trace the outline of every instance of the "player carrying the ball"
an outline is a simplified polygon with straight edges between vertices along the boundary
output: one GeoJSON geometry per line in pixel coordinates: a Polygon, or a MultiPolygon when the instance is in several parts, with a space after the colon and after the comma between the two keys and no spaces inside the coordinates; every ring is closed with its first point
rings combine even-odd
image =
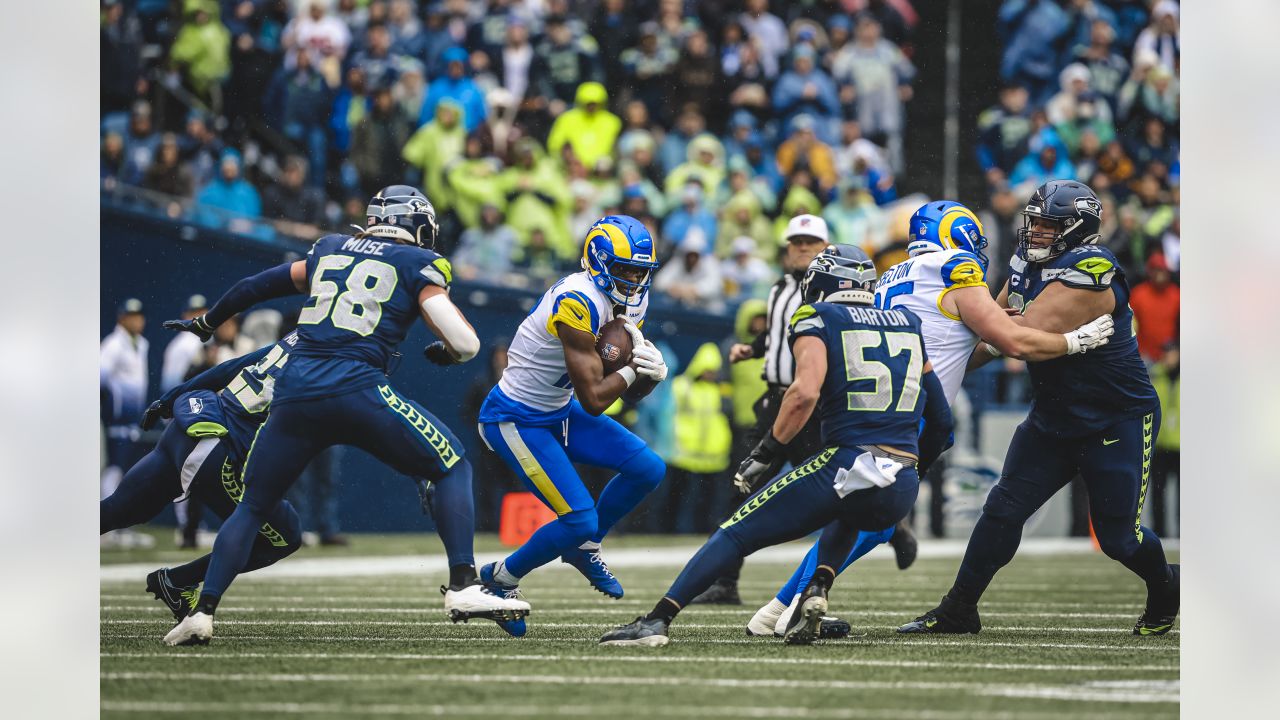
{"type": "MultiPolygon", "coordinates": [[[[512,597],[522,577],[557,558],[576,567],[597,590],[613,598],[622,598],[623,589],[600,555],[601,541],[610,529],[664,479],[665,462],[639,438],[602,412],[625,394],[633,400],[644,396],[668,375],[661,353],[640,334],[648,304],[647,292],[657,265],[653,240],[642,222],[628,216],[604,216],[586,234],[581,271],[554,283],[519,327],[509,348],[509,364],[481,407],[479,419],[481,437],[520,477],[527,488],[558,515],[504,560],[481,567],[480,578],[493,592],[512,597]],[[597,348],[597,336],[607,323],[621,317],[634,346],[629,362],[608,374],[597,348]],[[595,501],[573,467],[574,462],[618,471],[595,501]]],[[[524,635],[524,619],[502,625],[515,636],[524,635]]]]}

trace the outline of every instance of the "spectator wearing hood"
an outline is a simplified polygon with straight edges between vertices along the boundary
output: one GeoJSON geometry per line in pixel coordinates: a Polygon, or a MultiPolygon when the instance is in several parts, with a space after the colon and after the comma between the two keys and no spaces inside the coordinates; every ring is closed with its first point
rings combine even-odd
{"type": "Polygon", "coordinates": [[[856,116],[865,135],[885,137],[891,166],[896,173],[903,169],[902,140],[905,118],[904,104],[911,99],[913,92],[911,84],[917,71],[898,46],[883,38],[881,25],[873,17],[860,16],[855,27],[854,41],[846,46],[835,60],[833,66],[834,77],[842,86],[854,88],[851,95],[847,89],[842,99],[847,103],[856,100],[856,116]]]}
{"type": "Polygon", "coordinates": [[[1050,128],[1043,128],[1030,142],[1028,148],[1029,152],[1015,167],[1009,178],[1010,184],[1014,186],[1026,185],[1038,186],[1052,179],[1075,180],[1075,170],[1069,159],[1069,152],[1056,131],[1050,128]]]}
{"type": "Polygon", "coordinates": [[[709,244],[716,238],[717,226],[716,215],[703,206],[704,190],[695,181],[685,186],[677,199],[678,205],[673,207],[668,214],[662,226],[663,238],[672,245],[682,246],[696,228],[699,236],[707,245],[702,251],[709,254],[712,249],[709,244]]]}
{"type": "Polygon", "coordinates": [[[754,115],[744,110],[736,110],[728,122],[728,133],[723,140],[724,153],[727,160],[745,155],[745,144],[752,135],[758,131],[758,122],[754,115]]]}
{"type": "Polygon", "coordinates": [[[720,350],[714,343],[704,343],[695,353],[686,371],[672,380],[672,394],[676,401],[675,416],[675,452],[667,462],[671,472],[661,496],[664,500],[663,516],[674,519],[674,533],[705,532],[728,513],[727,503],[731,500],[732,485],[718,476],[729,467],[732,436],[729,420],[731,406],[724,386],[719,378],[723,363],[720,350]]]}
{"type": "Polygon", "coordinates": [[[187,0],[184,9],[185,20],[169,50],[169,59],[183,70],[183,74],[193,90],[202,98],[220,103],[220,95],[211,94],[230,76],[230,33],[220,20],[220,8],[216,0],[187,0]]]}
{"type": "Polygon", "coordinates": [[[723,146],[715,136],[709,133],[703,133],[694,138],[687,146],[686,161],[670,171],[665,180],[664,187],[670,204],[678,202],[682,192],[689,182],[696,180],[704,190],[704,201],[719,188],[725,177],[723,146]]]}
{"type": "Polygon", "coordinates": [[[793,52],[792,67],[780,77],[772,92],[772,106],[779,117],[788,125],[792,124],[793,119],[803,114],[811,115],[815,120],[814,132],[825,141],[835,141],[837,134],[834,125],[841,111],[836,85],[830,76],[816,66],[816,54],[809,45],[799,45],[793,52]]]}
{"type": "Polygon", "coordinates": [[[446,181],[445,174],[450,164],[462,156],[467,137],[462,120],[464,109],[454,98],[445,97],[437,104],[433,120],[419,128],[403,147],[401,155],[404,160],[422,173],[423,188],[439,214],[454,208],[453,191],[446,181]]]}
{"type": "Polygon", "coordinates": [[[768,263],[776,262],[776,246],[771,225],[764,216],[758,197],[748,189],[735,192],[724,205],[717,235],[715,253],[719,258],[727,258],[731,256],[733,243],[742,236],[753,240],[756,255],[768,263]]]}
{"type": "MultiPolygon", "coordinates": [[[[242,161],[240,153],[233,149],[227,149],[222,153],[219,175],[197,195],[197,202],[204,207],[215,208],[239,215],[255,217],[261,215],[261,200],[258,192],[249,182],[242,177],[242,161]]],[[[203,218],[206,223],[215,225],[219,224],[217,214],[208,214],[203,218]]]]}
{"type": "Polygon", "coordinates": [[[463,156],[452,161],[445,169],[445,182],[452,192],[453,210],[463,227],[476,227],[481,221],[481,212],[484,205],[492,203],[505,213],[506,203],[505,195],[500,189],[503,167],[498,159],[486,153],[481,137],[474,133],[465,139],[463,156]]]}
{"type": "Polygon", "coordinates": [[[779,273],[758,256],[760,249],[754,239],[746,236],[740,236],[733,240],[727,257],[721,261],[721,273],[724,285],[725,298],[730,303],[736,303],[749,298],[759,298],[767,294],[770,287],[777,279],[779,273]]]}
{"type": "MultiPolygon", "coordinates": [[[[756,423],[755,403],[767,392],[768,386],[763,376],[764,357],[750,357],[732,363],[729,370],[732,402],[731,424],[733,429],[735,449],[733,456],[744,457],[752,448],[746,441],[747,435],[756,423]]],[[[735,314],[734,328],[735,342],[749,345],[767,329],[767,303],[761,298],[752,298],[743,301],[735,314]]]]}
{"type": "MultiPolygon", "coordinates": [[[[811,191],[803,186],[798,184],[792,186],[788,189],[781,206],[781,212],[775,220],[773,238],[785,237],[791,219],[801,215],[816,215],[821,212],[823,205],[811,191]]],[[[825,240],[827,236],[825,231],[822,236],[825,240]]]]}
{"type": "Polygon", "coordinates": [[[621,119],[607,109],[608,94],[604,86],[597,82],[586,82],[578,87],[575,98],[575,107],[559,116],[553,124],[547,143],[548,150],[557,159],[566,145],[571,148],[578,161],[585,167],[593,167],[600,158],[611,156],[622,126],[621,119]]]}
{"type": "Polygon", "coordinates": [[[687,160],[689,142],[706,131],[705,118],[696,106],[690,105],[682,109],[676,118],[674,127],[664,135],[659,147],[658,156],[663,174],[668,173],[687,160]]]}
{"type": "Polygon", "coordinates": [[[1054,129],[1073,156],[1081,155],[1085,145],[1092,145],[1095,149],[1108,143],[1116,138],[1116,131],[1103,99],[1091,91],[1086,91],[1075,98],[1074,105],[1070,108],[1068,117],[1054,125],[1054,129]],[[1092,140],[1086,140],[1087,136],[1092,136],[1092,140]]]}
{"type": "Polygon", "coordinates": [[[536,140],[525,138],[516,144],[514,163],[502,172],[497,181],[497,191],[505,198],[507,219],[524,246],[530,243],[535,230],[542,232],[544,244],[552,250],[561,261],[571,261],[581,255],[581,246],[578,240],[571,237],[568,230],[568,220],[571,204],[568,179],[561,169],[561,164],[543,153],[536,140]]]}
{"type": "Polygon", "coordinates": [[[1163,253],[1158,251],[1150,256],[1146,263],[1146,280],[1133,288],[1130,304],[1134,314],[1138,346],[1141,356],[1150,363],[1158,361],[1164,353],[1164,349],[1179,338],[1180,288],[1173,280],[1173,275],[1163,253]]]}
{"type": "Polygon", "coordinates": [[[1108,124],[1112,123],[1112,112],[1105,100],[1092,91],[1090,70],[1084,65],[1079,63],[1072,63],[1064,68],[1059,74],[1060,91],[1050,99],[1045,108],[1048,121],[1054,126],[1075,121],[1079,114],[1078,110],[1082,104],[1089,104],[1093,117],[1108,124]]]}
{"type": "Polygon", "coordinates": [[[887,218],[885,212],[878,207],[871,193],[858,180],[847,178],[840,182],[835,200],[827,205],[822,215],[834,237],[833,242],[861,247],[871,255],[888,245],[887,218]]]}
{"type": "Polygon", "coordinates": [[[797,115],[792,124],[792,135],[779,146],[777,153],[777,168],[785,176],[790,176],[794,170],[801,168],[806,169],[817,179],[820,189],[824,195],[834,187],[837,181],[834,156],[830,146],[820,140],[815,133],[815,120],[807,114],[797,115]]]}
{"type": "Polygon", "coordinates": [[[445,51],[441,58],[446,65],[445,74],[438,77],[430,83],[418,119],[418,126],[425,125],[435,117],[435,110],[440,101],[446,98],[451,98],[463,108],[463,124],[467,133],[474,131],[487,117],[488,111],[483,92],[469,76],[469,62],[467,53],[463,48],[455,46],[445,51]]]}
{"type": "Polygon", "coordinates": [[[1171,0],[1161,0],[1152,7],[1150,24],[1138,34],[1134,44],[1134,65],[1139,56],[1148,53],[1154,54],[1158,60],[1158,64],[1171,73],[1176,72],[1179,66],[1180,54],[1179,4],[1171,0]]]}
{"type": "Polygon", "coordinates": [[[1170,126],[1177,124],[1179,117],[1179,83],[1170,70],[1159,63],[1154,52],[1148,52],[1135,59],[1133,72],[1120,90],[1118,98],[1117,114],[1122,123],[1129,127],[1146,117],[1157,117],[1170,126]]]}
{"type": "MultiPolygon", "coordinates": [[[[657,188],[661,186],[665,176],[656,159],[657,143],[652,133],[643,129],[628,130],[621,136],[617,145],[618,155],[623,162],[631,162],[647,183],[657,188]]],[[[665,207],[665,202],[655,208],[655,213],[664,214],[659,208],[665,207]]]]}
{"type": "MultiPolygon", "coordinates": [[[[777,194],[782,188],[784,184],[784,179],[778,169],[774,153],[770,152],[768,147],[762,136],[754,132],[748,139],[744,147],[745,153],[744,157],[753,175],[753,181],[760,180],[766,183],[770,190],[770,194],[776,198],[777,194]]],[[[766,211],[771,211],[776,202],[765,206],[766,211]]]]}
{"type": "Polygon", "coordinates": [[[719,262],[710,254],[709,237],[701,228],[695,226],[688,231],[680,242],[675,255],[661,266],[653,279],[654,291],[687,307],[700,309],[707,312],[718,312],[723,309],[723,285],[719,262]]]}

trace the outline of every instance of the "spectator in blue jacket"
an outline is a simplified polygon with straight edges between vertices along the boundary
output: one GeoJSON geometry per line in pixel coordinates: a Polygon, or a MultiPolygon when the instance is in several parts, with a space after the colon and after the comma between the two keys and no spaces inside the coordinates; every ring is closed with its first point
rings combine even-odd
{"type": "Polygon", "coordinates": [[[463,48],[455,46],[445,51],[441,57],[447,67],[446,74],[430,82],[417,122],[419,127],[434,119],[436,105],[446,97],[456,100],[463,108],[463,120],[466,131],[470,133],[487,119],[487,108],[483,92],[469,76],[469,61],[467,53],[463,48]]]}
{"type": "Polygon", "coordinates": [[[1038,186],[1052,179],[1075,180],[1075,169],[1070,161],[1068,151],[1058,134],[1052,128],[1046,127],[1031,139],[1028,153],[1014,168],[1009,178],[1010,185],[1017,186],[1024,184],[1038,186]]]}
{"type": "Polygon", "coordinates": [[[292,70],[282,68],[273,81],[264,105],[279,117],[280,126],[286,136],[305,152],[311,170],[310,185],[316,188],[324,184],[329,137],[327,122],[334,99],[334,92],[321,74],[314,69],[310,49],[300,48],[297,53],[296,64],[292,70]]]}
{"type": "Polygon", "coordinates": [[[333,134],[333,143],[336,150],[345,155],[349,149],[352,129],[363,119],[368,110],[369,104],[368,99],[367,80],[364,70],[358,66],[353,66],[346,71],[346,83],[338,93],[334,102],[330,123],[333,134]]]}
{"type": "Polygon", "coordinates": [[[715,215],[703,206],[704,191],[698,182],[691,182],[685,186],[680,195],[682,204],[669,213],[662,227],[662,235],[668,244],[678,246],[684,241],[691,228],[699,227],[705,239],[714,239],[718,228],[715,215]]]}
{"type": "Polygon", "coordinates": [[[794,50],[791,70],[783,73],[774,87],[772,95],[772,104],[776,112],[788,126],[793,118],[800,114],[811,114],[817,119],[815,134],[824,142],[829,144],[836,141],[838,135],[836,127],[840,111],[840,105],[835,83],[828,74],[815,66],[815,51],[809,45],[800,45],[794,50]]]}
{"type": "Polygon", "coordinates": [[[1021,82],[1029,88],[1033,105],[1043,104],[1057,89],[1057,77],[1061,42],[1069,27],[1067,15],[1057,2],[1050,0],[1005,0],[998,13],[998,28],[1002,37],[1006,39],[1005,50],[1000,67],[1002,77],[1008,81],[1021,82]]]}
{"type": "MultiPolygon", "coordinates": [[[[197,200],[200,205],[219,209],[244,216],[259,216],[261,212],[261,201],[257,190],[242,175],[241,170],[242,162],[240,153],[233,149],[227,148],[222,155],[219,175],[198,194],[197,200]]],[[[218,224],[216,215],[209,215],[204,221],[218,224]]]]}
{"type": "Polygon", "coordinates": [[[999,103],[980,114],[977,122],[979,137],[977,152],[979,162],[991,186],[999,185],[1007,176],[1024,152],[1026,142],[1033,128],[1028,107],[1028,91],[1024,86],[1017,84],[1007,84],[1000,90],[999,103]]]}

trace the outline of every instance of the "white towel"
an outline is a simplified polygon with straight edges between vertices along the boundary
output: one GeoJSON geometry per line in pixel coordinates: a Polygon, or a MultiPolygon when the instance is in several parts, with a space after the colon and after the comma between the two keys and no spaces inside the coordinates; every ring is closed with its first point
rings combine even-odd
{"type": "Polygon", "coordinates": [[[869,452],[864,452],[856,458],[851,468],[842,468],[837,471],[834,483],[834,487],[841,499],[853,492],[874,487],[888,487],[896,481],[896,475],[905,465],[888,458],[878,457],[869,452]]]}

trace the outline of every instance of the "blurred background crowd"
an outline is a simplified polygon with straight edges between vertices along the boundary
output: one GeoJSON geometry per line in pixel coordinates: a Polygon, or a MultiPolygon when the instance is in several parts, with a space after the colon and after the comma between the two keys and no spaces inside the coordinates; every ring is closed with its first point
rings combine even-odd
{"type": "MultiPolygon", "coordinates": [[[[783,230],[794,216],[811,214],[824,221],[830,241],[863,246],[883,269],[905,257],[906,217],[936,193],[940,158],[916,150],[943,132],[941,118],[911,108],[932,102],[945,67],[920,65],[920,56],[943,41],[950,3],[888,0],[107,0],[101,4],[101,179],[104,203],[148,207],[174,221],[250,237],[292,240],[300,249],[323,233],[363,224],[366,199],[381,186],[403,182],[421,186],[440,214],[442,246],[460,280],[541,291],[556,277],[577,270],[584,230],[604,213],[623,212],[642,219],[655,235],[663,265],[654,281],[653,304],[724,316],[732,337],[711,338],[651,406],[615,409],[632,424],[675,424],[651,433],[673,470],[697,478],[725,473],[743,450],[734,443],[754,421],[753,403],[763,390],[759,365],[728,362],[727,348],[761,332],[768,289],[788,271],[783,230]]],[[[1004,282],[1023,204],[1035,186],[1053,177],[1089,183],[1103,201],[1103,237],[1129,275],[1141,351],[1166,401],[1158,467],[1177,467],[1179,205],[1179,4],[1169,0],[992,0],[961,5],[960,13],[983,9],[984,37],[965,36],[963,45],[993,52],[988,72],[963,77],[963,106],[990,106],[962,120],[966,168],[976,168],[960,199],[978,210],[991,245],[989,280],[995,290],[1004,282]]],[[[987,406],[1024,404],[1028,391],[1023,366],[1010,360],[969,378],[965,389],[976,418],[987,406]]],[[[253,336],[246,321],[191,356],[209,361],[274,338],[253,336]]],[[[703,530],[702,519],[683,516],[656,512],[654,530],[703,530]]],[[[719,481],[705,484],[708,502],[731,503],[719,481]]],[[[200,367],[195,360],[181,372],[165,371],[162,386],[200,367]]],[[[505,362],[497,346],[492,370],[505,362]]],[[[337,538],[336,522],[321,533],[337,538]]]]}

